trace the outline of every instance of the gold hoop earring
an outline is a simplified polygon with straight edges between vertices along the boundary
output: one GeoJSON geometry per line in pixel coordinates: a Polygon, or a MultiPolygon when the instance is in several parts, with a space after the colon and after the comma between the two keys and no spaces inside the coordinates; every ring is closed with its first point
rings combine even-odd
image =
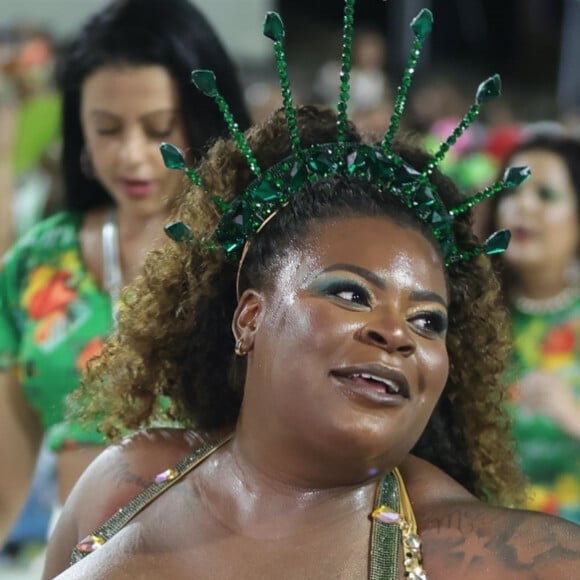
{"type": "Polygon", "coordinates": [[[238,339],[236,342],[234,351],[237,356],[242,357],[244,356],[248,353],[242,349],[242,345],[243,343],[242,339],[238,339]]]}

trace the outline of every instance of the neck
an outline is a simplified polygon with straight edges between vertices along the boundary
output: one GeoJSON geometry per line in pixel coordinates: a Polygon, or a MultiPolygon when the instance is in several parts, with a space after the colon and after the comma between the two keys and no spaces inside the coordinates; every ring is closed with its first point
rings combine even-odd
{"type": "Polygon", "coordinates": [[[553,264],[549,266],[522,268],[517,271],[517,282],[515,286],[516,293],[526,298],[537,300],[552,298],[570,286],[570,282],[566,275],[567,265],[559,264],[553,264]]]}
{"type": "MultiPolygon", "coordinates": [[[[317,483],[318,477],[313,470],[311,479],[304,477],[303,468],[298,475],[295,469],[284,469],[280,461],[270,462],[271,456],[263,457],[238,429],[230,444],[208,462],[206,476],[202,476],[199,483],[201,495],[209,500],[204,505],[213,506],[214,517],[234,532],[243,532],[246,537],[280,539],[299,533],[306,528],[323,527],[338,525],[359,512],[366,518],[372,510],[377,480],[370,479],[361,484],[322,486],[317,483]],[[216,487],[216,481],[223,483],[216,487]]],[[[320,464],[317,471],[323,471],[324,467],[320,464]]]]}
{"type": "Polygon", "coordinates": [[[147,253],[151,250],[160,248],[165,239],[163,228],[167,221],[167,214],[163,212],[151,215],[140,215],[133,212],[118,208],[116,218],[118,233],[120,260],[124,284],[130,283],[142,269],[147,253]]]}
{"type": "Polygon", "coordinates": [[[168,212],[160,212],[153,214],[149,214],[141,215],[124,208],[117,207],[116,214],[116,219],[119,229],[121,240],[141,239],[148,238],[152,240],[157,239],[163,239],[164,234],[163,229],[168,220],[168,212]]]}

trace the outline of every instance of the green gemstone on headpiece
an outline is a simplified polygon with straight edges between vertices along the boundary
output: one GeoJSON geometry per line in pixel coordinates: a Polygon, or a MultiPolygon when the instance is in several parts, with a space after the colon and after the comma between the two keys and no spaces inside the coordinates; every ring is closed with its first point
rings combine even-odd
{"type": "Polygon", "coordinates": [[[160,150],[165,166],[170,169],[182,170],[186,170],[186,164],[184,155],[181,150],[177,147],[169,143],[161,143],[160,150]]]}
{"type": "Polygon", "coordinates": [[[217,195],[212,198],[214,203],[220,212],[220,213],[225,214],[230,208],[230,204],[225,200],[219,196],[218,197],[217,195]]]}
{"type": "Polygon", "coordinates": [[[531,173],[530,169],[526,165],[521,167],[511,167],[506,170],[503,177],[503,184],[506,189],[511,189],[519,186],[530,177],[531,173]]]}
{"type": "Polygon", "coordinates": [[[433,23],[433,16],[431,12],[427,9],[422,9],[419,13],[413,20],[411,23],[411,28],[413,32],[417,38],[423,39],[428,36],[431,31],[433,23]]]}
{"type": "Polygon", "coordinates": [[[203,188],[203,182],[200,176],[194,169],[190,168],[185,168],[185,172],[187,176],[190,180],[191,181],[198,186],[203,188]]]}
{"type": "Polygon", "coordinates": [[[502,253],[507,249],[511,236],[510,230],[501,230],[494,233],[484,242],[483,246],[483,250],[486,255],[494,255],[502,253]]]}
{"type": "MultiPolygon", "coordinates": [[[[282,161],[262,172],[246,137],[239,127],[219,89],[214,73],[206,69],[192,72],[192,81],[201,92],[215,101],[234,140],[256,178],[243,192],[230,202],[207,192],[221,216],[212,238],[196,240],[196,245],[202,248],[221,247],[230,261],[239,264],[245,245],[249,243],[264,224],[310,183],[342,176],[351,176],[367,181],[382,191],[389,201],[398,202],[409,208],[432,231],[440,246],[446,265],[473,258],[483,252],[490,255],[505,251],[509,238],[509,232],[497,232],[482,245],[474,245],[463,251],[458,245],[454,231],[454,217],[505,188],[517,187],[529,174],[528,168],[513,168],[506,171],[503,179],[453,208],[448,208],[441,199],[435,185],[431,183],[431,176],[434,169],[479,113],[481,105],[501,93],[501,83],[498,74],[485,81],[478,87],[474,103],[449,137],[443,142],[426,167],[419,171],[392,150],[392,143],[404,112],[408,92],[424,43],[432,28],[433,16],[428,9],[421,10],[410,25],[414,36],[406,67],[398,89],[389,126],[380,146],[347,142],[354,15],[355,0],[344,0],[344,11],[339,99],[337,107],[337,134],[335,142],[302,147],[298,133],[297,112],[293,104],[284,45],[286,33],[282,18],[275,12],[268,12],[263,27],[264,35],[272,40],[292,153],[282,161]]],[[[184,154],[175,147],[167,145],[161,149],[167,167],[185,170],[188,176],[205,191],[201,178],[194,170],[186,167],[184,154]]],[[[177,241],[194,241],[191,229],[180,221],[165,227],[168,236],[177,241]]]]}
{"type": "Polygon", "coordinates": [[[421,180],[424,184],[428,182],[429,175],[439,164],[445,157],[450,148],[455,144],[480,113],[480,105],[498,96],[501,92],[501,81],[499,75],[495,75],[480,84],[477,90],[474,104],[470,108],[469,110],[458,124],[446,141],[442,143],[432,159],[422,172],[421,180]]]}
{"type": "Polygon", "coordinates": [[[205,70],[194,70],[191,75],[192,81],[201,92],[207,96],[212,97],[216,97],[218,94],[216,77],[213,71],[205,70]]]}
{"type": "Polygon", "coordinates": [[[274,41],[280,42],[284,39],[285,35],[285,31],[283,22],[278,13],[274,12],[268,12],[266,18],[264,25],[263,31],[264,35],[274,41]]]}
{"type": "Polygon", "coordinates": [[[422,9],[411,23],[411,27],[415,35],[415,39],[412,46],[407,64],[401,81],[399,85],[393,108],[393,114],[392,114],[389,127],[384,136],[382,142],[382,148],[386,155],[391,152],[391,145],[395,135],[398,130],[405,106],[408,92],[411,85],[411,80],[416,69],[417,63],[423,47],[424,40],[431,30],[433,19],[432,13],[426,9],[422,9]]]}
{"type": "Polygon", "coordinates": [[[346,139],[346,131],[348,119],[347,114],[348,103],[350,98],[350,74],[352,58],[353,25],[354,19],[354,10],[355,0],[345,0],[342,51],[342,62],[340,80],[339,102],[337,106],[337,136],[336,140],[338,144],[344,144],[346,139]]]}
{"type": "Polygon", "coordinates": [[[180,221],[166,225],[164,228],[166,235],[174,241],[178,242],[191,241],[194,239],[191,229],[187,225],[180,221]]]}
{"type": "Polygon", "coordinates": [[[283,105],[287,122],[292,149],[297,156],[302,157],[303,153],[300,142],[298,131],[296,115],[296,111],[292,101],[292,95],[288,75],[286,58],[284,50],[283,41],[285,34],[284,26],[281,17],[276,12],[269,12],[266,17],[264,28],[264,34],[274,41],[274,47],[275,57],[281,89],[283,105]]]}
{"type": "Polygon", "coordinates": [[[483,104],[497,97],[501,94],[501,81],[500,76],[497,74],[489,78],[485,81],[480,84],[476,93],[476,104],[483,104]]]}

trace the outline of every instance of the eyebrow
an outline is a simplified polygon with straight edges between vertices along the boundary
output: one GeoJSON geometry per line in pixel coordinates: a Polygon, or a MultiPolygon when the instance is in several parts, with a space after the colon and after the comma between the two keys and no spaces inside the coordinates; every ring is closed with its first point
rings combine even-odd
{"type": "MultiPolygon", "coordinates": [[[[323,270],[323,273],[338,271],[346,271],[351,272],[361,277],[382,290],[386,289],[387,285],[385,280],[373,272],[364,268],[351,264],[343,263],[339,263],[328,267],[323,270]]],[[[448,309],[447,303],[442,296],[434,292],[423,290],[412,290],[409,298],[413,301],[424,301],[435,302],[448,309]]]]}
{"type": "MultiPolygon", "coordinates": [[[[166,109],[162,109],[150,112],[143,115],[138,119],[142,120],[146,120],[151,117],[158,115],[165,114],[175,115],[177,113],[177,109],[171,108],[166,109]]],[[[89,111],[89,114],[93,116],[103,116],[110,117],[116,119],[120,118],[121,116],[111,112],[99,109],[94,109],[89,111]]]]}

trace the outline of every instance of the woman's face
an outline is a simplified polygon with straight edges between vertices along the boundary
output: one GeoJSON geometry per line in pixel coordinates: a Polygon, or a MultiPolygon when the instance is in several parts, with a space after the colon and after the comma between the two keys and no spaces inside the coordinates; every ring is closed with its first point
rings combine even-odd
{"type": "Polygon", "coordinates": [[[447,380],[448,362],[446,335],[448,294],[441,258],[430,242],[415,230],[401,227],[388,218],[352,217],[320,223],[290,255],[275,277],[274,288],[265,294],[263,312],[258,324],[248,362],[248,376],[244,398],[244,410],[257,409],[257,419],[267,432],[283,431],[285,435],[324,453],[332,452],[370,458],[369,469],[395,457],[398,461],[410,450],[424,429],[447,380]]]}
{"type": "Polygon", "coordinates": [[[81,120],[87,148],[91,158],[96,177],[108,191],[120,208],[145,216],[158,213],[165,207],[165,200],[178,192],[183,174],[165,168],[159,149],[160,142],[167,141],[181,148],[187,148],[187,140],[181,115],[179,95],[177,85],[168,72],[162,66],[123,66],[100,68],[87,77],[82,86],[81,97],[81,120]]]}
{"type": "Polygon", "coordinates": [[[565,268],[576,254],[578,246],[579,227],[577,197],[566,166],[560,156],[548,150],[532,150],[516,154],[510,161],[511,166],[530,166],[531,176],[527,181],[512,192],[505,195],[500,201],[497,208],[497,223],[500,228],[508,228],[512,234],[510,244],[505,254],[505,259],[515,268],[540,268],[557,265],[565,268]]]}

